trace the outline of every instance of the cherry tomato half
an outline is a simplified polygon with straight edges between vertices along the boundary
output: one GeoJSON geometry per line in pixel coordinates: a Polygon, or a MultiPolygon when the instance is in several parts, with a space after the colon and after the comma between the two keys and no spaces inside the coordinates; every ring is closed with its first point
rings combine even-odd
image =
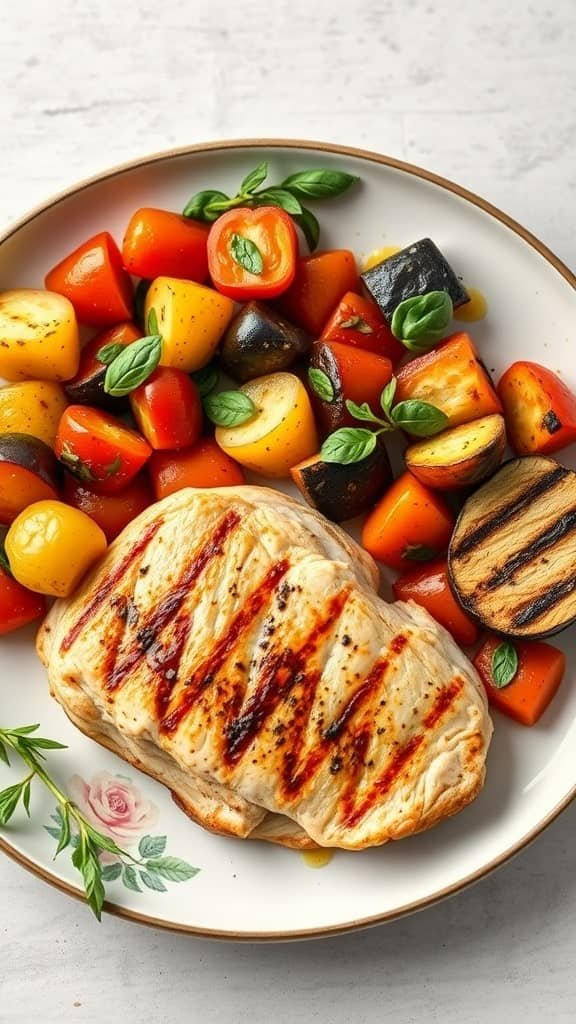
{"type": "Polygon", "coordinates": [[[208,261],[210,274],[215,288],[223,294],[239,301],[261,298],[271,299],[286,291],[294,279],[298,247],[296,231],[290,216],[278,207],[260,207],[253,210],[241,207],[224,214],[212,225],[208,239],[208,261]]]}
{"type": "Polygon", "coordinates": [[[129,396],[133,415],[140,430],[153,449],[158,450],[177,450],[189,447],[201,436],[203,418],[202,405],[198,389],[190,377],[181,370],[171,367],[159,367],[136,389],[129,396]]]}
{"type": "Polygon", "coordinates": [[[121,254],[112,236],[104,231],[87,240],[48,272],[45,279],[46,288],[67,297],[74,307],[78,320],[83,324],[95,326],[110,326],[133,317],[133,287],[130,277],[123,267],[121,254]]]}
{"type": "Polygon", "coordinates": [[[98,493],[114,493],[126,486],[136,475],[150,456],[152,450],[146,441],[135,431],[127,427],[117,418],[105,412],[87,406],[73,405],[67,408],[60,421],[55,444],[55,453],[66,469],[98,493]]]}

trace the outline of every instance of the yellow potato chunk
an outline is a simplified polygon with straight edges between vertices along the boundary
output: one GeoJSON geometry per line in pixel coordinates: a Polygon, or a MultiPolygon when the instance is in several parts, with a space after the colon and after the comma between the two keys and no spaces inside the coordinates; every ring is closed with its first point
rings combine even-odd
{"type": "Polygon", "coordinates": [[[53,447],[60,418],[67,405],[66,395],[61,385],[51,381],[28,381],[0,387],[0,434],[9,433],[21,433],[31,435],[53,447]]]}
{"type": "Polygon", "coordinates": [[[268,477],[284,477],[289,475],[290,468],[318,451],[318,438],[312,409],[307,391],[299,378],[292,374],[281,372],[257,378],[243,385],[240,390],[251,398],[256,407],[256,414],[248,421],[236,427],[217,427],[216,432],[216,441],[225,452],[245,467],[268,477]]]}
{"type": "Polygon", "coordinates": [[[192,281],[166,277],[158,277],[152,283],[147,294],[145,306],[146,324],[152,309],[156,312],[158,328],[163,340],[161,365],[174,367],[189,373],[202,368],[211,359],[234,313],[234,304],[232,300],[212,289],[192,281]]]}
{"type": "Polygon", "coordinates": [[[0,293],[0,376],[12,381],[31,379],[62,381],[72,378],[77,372],[80,355],[78,328],[74,308],[68,299],[56,293],[38,289],[15,289],[0,293]]]}

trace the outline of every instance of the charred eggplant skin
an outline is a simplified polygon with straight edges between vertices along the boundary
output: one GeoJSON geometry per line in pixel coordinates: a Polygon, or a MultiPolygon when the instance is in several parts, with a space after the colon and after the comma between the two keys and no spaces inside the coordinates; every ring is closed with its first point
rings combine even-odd
{"type": "Polygon", "coordinates": [[[458,518],[450,544],[448,559],[450,585],[461,606],[478,624],[498,635],[528,639],[540,639],[556,634],[576,620],[576,576],[573,568],[576,562],[576,474],[548,457],[531,455],[510,460],[502,465],[496,474],[468,497],[458,518]]]}
{"type": "Polygon", "coordinates": [[[433,291],[447,291],[455,308],[469,301],[469,295],[452,268],[435,243],[429,238],[423,238],[382,261],[360,275],[361,279],[368,292],[378,305],[386,320],[390,323],[395,310],[404,300],[433,291]]]}
{"type": "Polygon", "coordinates": [[[299,358],[308,353],[313,341],[307,333],[261,303],[253,301],[245,305],[230,323],[223,340],[221,350],[221,358],[224,368],[236,379],[243,382],[275,372],[286,370],[299,358]]]}
{"type": "Polygon", "coordinates": [[[0,462],[12,464],[28,471],[39,477],[43,482],[57,490],[61,476],[60,468],[53,451],[46,443],[39,439],[30,435],[19,433],[7,433],[0,436],[0,462]]]}
{"type": "Polygon", "coordinates": [[[321,456],[315,456],[294,467],[291,472],[294,481],[309,504],[335,523],[353,518],[369,509],[392,482],[393,477],[387,453],[383,443],[379,441],[373,453],[361,462],[349,465],[322,462],[321,456]]]}

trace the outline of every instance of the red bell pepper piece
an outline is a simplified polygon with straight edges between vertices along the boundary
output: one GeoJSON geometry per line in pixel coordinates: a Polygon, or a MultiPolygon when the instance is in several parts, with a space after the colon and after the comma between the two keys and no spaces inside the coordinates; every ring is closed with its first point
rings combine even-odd
{"type": "Polygon", "coordinates": [[[518,656],[518,667],[515,675],[509,684],[502,687],[495,686],[493,671],[493,657],[496,650],[503,642],[501,637],[490,636],[485,641],[473,659],[474,664],[485,686],[489,702],[494,706],[523,725],[530,726],[536,723],[554,696],[562,680],[565,669],[565,654],[550,644],[538,641],[514,641],[513,645],[518,656]]]}
{"type": "Polygon", "coordinates": [[[189,447],[199,438],[202,431],[203,417],[202,405],[198,389],[192,379],[184,371],[169,367],[159,367],[140,386],[130,393],[129,399],[133,415],[140,430],[154,450],[177,450],[189,447]]]}
{"type": "Polygon", "coordinates": [[[271,299],[279,295],[289,287],[294,278],[298,245],[295,227],[289,215],[277,207],[260,207],[252,209],[242,207],[228,211],[212,225],[208,238],[208,265],[214,287],[223,294],[238,301],[246,301],[252,299],[271,299]]]}
{"type": "Polygon", "coordinates": [[[395,366],[406,353],[404,346],[395,338],[388,324],[375,303],[361,295],[349,291],[342,298],[326,324],[321,336],[321,340],[345,344],[368,350],[388,358],[395,366]]]}
{"type": "Polygon", "coordinates": [[[208,278],[207,241],[210,226],[169,211],[153,208],[141,208],[134,213],[129,223],[123,241],[122,252],[125,269],[132,274],[147,279],[165,276],[188,279],[202,283],[208,278]]]}
{"type": "Polygon", "coordinates": [[[463,611],[453,595],[448,578],[447,563],[445,559],[439,559],[413,568],[396,579],[393,584],[394,599],[403,601],[412,600],[423,607],[443,626],[451,633],[456,642],[462,646],[471,646],[477,642],[479,634],[477,626],[463,611]]]}
{"type": "Polygon", "coordinates": [[[503,405],[509,441],[515,452],[520,455],[539,453],[548,454],[555,452],[576,441],[576,396],[554,372],[536,363],[525,361],[519,361],[512,364],[499,381],[497,388],[500,399],[503,405]]]}
{"type": "Polygon", "coordinates": [[[360,286],[354,254],[348,250],[332,250],[315,253],[298,261],[294,281],[279,303],[279,307],[286,318],[308,331],[314,337],[319,338],[329,316],[345,294],[351,291],[356,292],[360,286]]]}
{"type": "Polygon", "coordinates": [[[117,418],[105,412],[87,406],[73,405],[66,409],[60,420],[55,445],[55,453],[66,469],[98,493],[114,493],[120,490],[135,477],[151,455],[152,450],[146,441],[135,431],[127,427],[117,418]]]}
{"type": "Polygon", "coordinates": [[[86,241],[48,272],[45,279],[45,288],[68,297],[74,307],[78,320],[83,324],[103,327],[112,325],[133,318],[133,287],[130,277],[123,267],[121,253],[109,232],[101,232],[86,241]]]}

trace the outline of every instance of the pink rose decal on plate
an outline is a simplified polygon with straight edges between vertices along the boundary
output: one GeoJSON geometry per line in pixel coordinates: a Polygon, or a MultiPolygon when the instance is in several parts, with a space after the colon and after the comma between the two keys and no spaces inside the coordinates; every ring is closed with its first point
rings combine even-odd
{"type": "Polygon", "coordinates": [[[159,815],[157,807],[132,783],[121,776],[113,776],[106,772],[99,772],[89,783],[76,774],[70,780],[68,790],[73,801],[98,830],[116,841],[120,846],[134,843],[157,823],[159,815]]]}
{"type": "MultiPolygon", "coordinates": [[[[165,855],[167,836],[149,834],[159,819],[159,809],[126,777],[101,771],[88,782],[79,775],[74,775],[69,782],[68,791],[72,801],[87,821],[104,838],[111,839],[120,849],[120,853],[102,849],[98,855],[102,883],[120,880],[125,888],[142,893],[143,888],[157,892],[167,892],[166,882],[184,882],[194,877],[200,870],[178,857],[165,855]]],[[[51,824],[44,826],[49,835],[59,843],[57,851],[71,845],[76,850],[80,841],[78,833],[65,824],[61,809],[57,807],[55,813],[51,815],[51,824]]]]}

